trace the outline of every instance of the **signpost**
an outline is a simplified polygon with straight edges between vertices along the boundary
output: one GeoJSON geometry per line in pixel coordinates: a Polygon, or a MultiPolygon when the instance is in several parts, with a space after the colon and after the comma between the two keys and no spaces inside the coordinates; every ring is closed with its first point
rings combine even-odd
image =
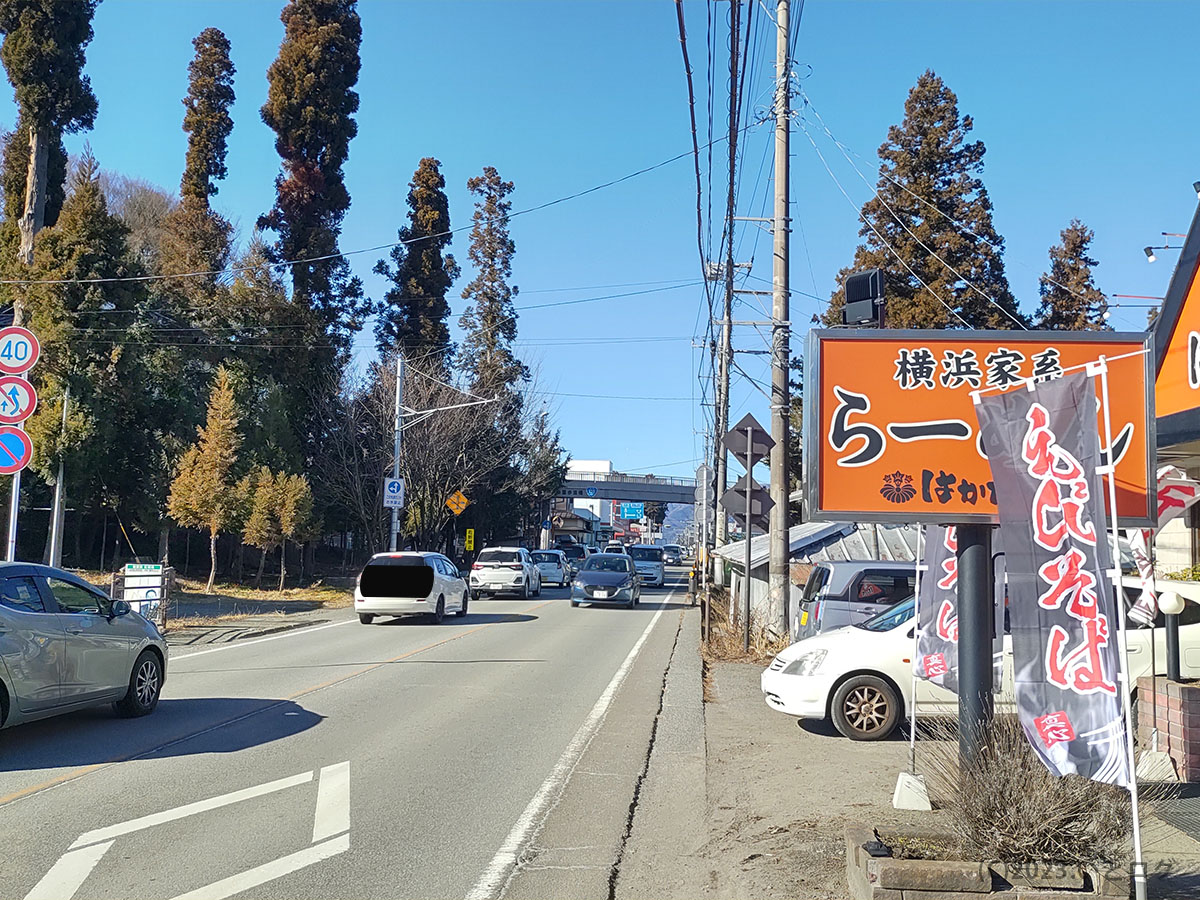
{"type": "MultiPolygon", "coordinates": [[[[957,618],[960,752],[966,760],[978,754],[980,732],[990,713],[993,676],[991,638],[995,601],[990,528],[1000,523],[992,465],[1013,452],[999,436],[1014,441],[1011,423],[985,441],[980,427],[987,398],[1001,391],[1006,398],[1025,399],[1027,391],[1054,386],[1070,372],[1101,373],[1087,384],[1076,433],[1096,428],[1100,435],[1093,472],[1108,477],[1108,514],[1123,525],[1153,526],[1156,520],[1155,433],[1151,337],[1144,333],[892,330],[888,331],[811,330],[805,364],[816,368],[805,384],[805,495],[812,520],[956,525],[957,618]]],[[[1057,456],[1054,465],[1042,467],[1045,513],[1033,517],[1034,528],[1085,527],[1079,518],[1090,497],[1102,521],[1104,502],[1094,487],[1067,481],[1077,467],[1057,456]]],[[[1035,572],[1016,571],[1008,540],[1004,547],[1010,585],[1055,574],[1045,565],[1035,572]]],[[[1036,455],[1067,436],[1046,434],[1024,439],[1023,451],[1036,455]]],[[[1023,459],[1017,469],[1037,475],[1034,464],[1023,459]]],[[[1048,598],[1034,593],[1035,611],[1048,598]]],[[[1030,523],[1027,509],[1020,514],[1023,525],[1030,523]]],[[[1080,665],[1084,656],[1076,654],[1071,665],[1080,665]]],[[[1006,531],[1014,528],[1010,511],[1006,531]]],[[[1012,505],[1011,490],[1003,498],[1012,505]]]]}
{"type": "Polygon", "coordinates": [[[470,502],[466,496],[460,491],[456,491],[446,502],[446,504],[456,516],[460,515],[466,508],[470,502]]]}
{"type": "Polygon", "coordinates": [[[402,509],[405,502],[405,483],[403,478],[384,478],[383,487],[383,509],[402,509]]]}
{"type": "MultiPolygon", "coordinates": [[[[998,525],[994,488],[973,406],[971,391],[1024,385],[1029,378],[1050,380],[1069,368],[1105,357],[1109,360],[1118,514],[1126,526],[1155,527],[1155,437],[1151,337],[1145,333],[891,330],[812,330],[805,359],[814,367],[814,377],[805,379],[805,497],[813,521],[998,525]]],[[[1108,447],[1100,448],[1107,463],[1108,447]]]]}
{"type": "Polygon", "coordinates": [[[36,392],[24,379],[13,377],[24,375],[35,365],[40,355],[40,344],[33,332],[18,326],[0,328],[0,371],[5,377],[4,399],[0,401],[0,422],[7,423],[0,426],[0,474],[12,475],[6,560],[15,561],[21,472],[31,461],[33,446],[20,424],[31,414],[36,406],[36,392]],[[25,386],[17,386],[17,381],[25,386]]]}
{"type": "Polygon", "coordinates": [[[620,505],[620,518],[628,520],[637,520],[645,517],[645,503],[623,502],[620,505]]]}
{"type": "Polygon", "coordinates": [[[750,596],[752,526],[760,525],[774,504],[767,491],[761,488],[751,476],[754,465],[766,458],[775,442],[752,415],[748,414],[722,437],[722,444],[745,468],[746,474],[721,496],[721,506],[728,508],[741,507],[743,515],[739,522],[744,522],[745,544],[743,589],[744,650],[749,652],[751,603],[750,596]]]}

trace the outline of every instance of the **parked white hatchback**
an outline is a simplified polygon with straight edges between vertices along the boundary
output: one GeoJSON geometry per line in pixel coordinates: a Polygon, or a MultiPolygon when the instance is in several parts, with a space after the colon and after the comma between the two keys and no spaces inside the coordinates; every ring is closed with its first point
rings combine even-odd
{"type": "Polygon", "coordinates": [[[542,582],[552,582],[561,587],[567,586],[571,579],[571,569],[565,554],[562,550],[538,550],[531,553],[531,557],[537,568],[542,582]]]}
{"type": "Polygon", "coordinates": [[[355,609],[362,624],[371,624],[377,616],[393,616],[425,615],[440,625],[448,611],[459,617],[465,616],[468,608],[468,588],[454,564],[443,555],[432,552],[398,552],[377,554],[370,559],[358,577],[355,592],[355,609]]]}
{"type": "MultiPolygon", "coordinates": [[[[760,685],[767,704],[777,711],[804,719],[831,720],[840,733],[853,740],[880,740],[890,735],[901,722],[912,699],[912,656],[914,648],[914,601],[911,596],[860,624],[843,627],[798,641],[782,651],[761,675],[760,685]]],[[[1186,678],[1200,677],[1200,606],[1190,602],[1180,616],[1181,675],[1186,678]]],[[[957,716],[958,697],[952,692],[922,679],[917,679],[917,716],[957,716]]],[[[1131,680],[1149,674],[1151,665],[1151,628],[1131,628],[1126,632],[1131,680]]],[[[1004,636],[1003,685],[996,699],[996,708],[1012,711],[1013,681],[1011,637],[1004,636]]],[[[1166,644],[1164,621],[1161,613],[1153,631],[1157,674],[1165,674],[1166,644]]]]}

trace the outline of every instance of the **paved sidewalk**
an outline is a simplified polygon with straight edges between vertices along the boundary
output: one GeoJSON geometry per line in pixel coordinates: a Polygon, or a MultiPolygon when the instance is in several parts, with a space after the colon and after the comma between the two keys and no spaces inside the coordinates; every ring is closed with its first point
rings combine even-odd
{"type": "Polygon", "coordinates": [[[638,795],[634,816],[616,881],[614,896],[620,900],[646,898],[687,900],[704,894],[705,872],[699,855],[708,837],[705,747],[705,715],[702,694],[702,666],[700,654],[700,619],[698,609],[684,612],[682,625],[667,675],[650,758],[638,795]]]}

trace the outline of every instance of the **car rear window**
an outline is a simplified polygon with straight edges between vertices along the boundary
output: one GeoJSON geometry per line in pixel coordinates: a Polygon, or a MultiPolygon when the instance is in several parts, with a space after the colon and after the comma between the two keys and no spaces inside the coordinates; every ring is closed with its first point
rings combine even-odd
{"type": "Polygon", "coordinates": [[[569,558],[574,559],[586,557],[587,554],[585,548],[573,546],[564,548],[562,552],[569,558]]]}
{"type": "Polygon", "coordinates": [[[425,559],[418,557],[385,557],[368,562],[361,575],[359,585],[360,594],[365,597],[425,598],[430,594],[434,581],[434,569],[425,559]]]}
{"type": "Polygon", "coordinates": [[[613,555],[603,555],[590,558],[584,568],[585,570],[615,572],[626,572],[630,571],[631,563],[627,558],[618,557],[613,555]]]}
{"type": "Polygon", "coordinates": [[[482,551],[477,558],[477,562],[484,563],[516,563],[520,562],[518,551],[488,549],[482,551]]]}
{"type": "Polygon", "coordinates": [[[661,562],[663,557],[663,552],[661,548],[642,548],[636,547],[632,549],[632,556],[635,561],[646,561],[661,562]]]}
{"type": "Polygon", "coordinates": [[[535,563],[543,563],[558,564],[559,560],[558,556],[556,554],[548,552],[535,552],[531,554],[532,558],[535,563]]]}

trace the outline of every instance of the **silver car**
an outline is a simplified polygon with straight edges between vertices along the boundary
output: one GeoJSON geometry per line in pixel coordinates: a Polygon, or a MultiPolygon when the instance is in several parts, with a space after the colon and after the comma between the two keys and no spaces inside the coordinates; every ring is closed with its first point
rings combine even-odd
{"type": "Polygon", "coordinates": [[[75,575],[56,568],[28,563],[0,563],[0,728],[110,702],[118,713],[127,716],[148,715],[156,707],[165,679],[169,648],[156,626],[131,609],[127,602],[114,599],[75,575]]]}

